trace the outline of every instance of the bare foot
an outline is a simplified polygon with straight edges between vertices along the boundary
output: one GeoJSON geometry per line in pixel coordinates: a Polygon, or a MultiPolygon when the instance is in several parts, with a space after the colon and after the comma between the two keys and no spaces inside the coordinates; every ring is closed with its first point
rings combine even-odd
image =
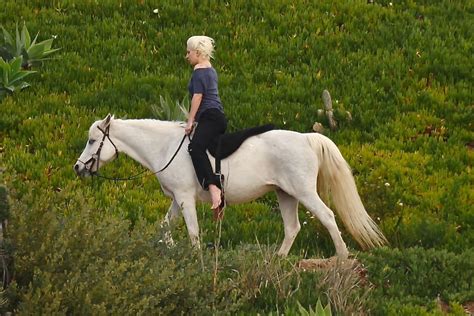
{"type": "Polygon", "coordinates": [[[212,184],[210,184],[209,187],[209,191],[211,195],[211,199],[212,203],[211,209],[215,210],[216,209],[218,208],[221,203],[221,191],[216,185],[212,184]]]}

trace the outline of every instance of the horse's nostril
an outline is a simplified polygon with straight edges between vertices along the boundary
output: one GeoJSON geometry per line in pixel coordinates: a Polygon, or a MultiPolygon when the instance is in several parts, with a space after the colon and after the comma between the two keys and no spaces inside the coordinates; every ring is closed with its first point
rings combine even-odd
{"type": "Polygon", "coordinates": [[[77,164],[74,165],[74,170],[78,171],[77,170],[79,169],[79,165],[77,164]]]}

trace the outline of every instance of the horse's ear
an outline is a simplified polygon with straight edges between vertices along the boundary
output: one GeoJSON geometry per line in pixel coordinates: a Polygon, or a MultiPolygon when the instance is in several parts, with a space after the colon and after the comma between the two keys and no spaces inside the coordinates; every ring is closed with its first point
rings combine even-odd
{"type": "Polygon", "coordinates": [[[109,126],[111,121],[114,117],[109,113],[101,123],[101,128],[105,129],[106,128],[109,126]]]}

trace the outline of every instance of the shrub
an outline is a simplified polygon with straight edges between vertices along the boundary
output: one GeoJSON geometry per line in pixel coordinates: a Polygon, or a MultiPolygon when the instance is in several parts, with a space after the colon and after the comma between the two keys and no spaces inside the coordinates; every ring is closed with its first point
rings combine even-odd
{"type": "Polygon", "coordinates": [[[90,212],[86,211],[79,214],[71,214],[67,218],[48,211],[38,213],[33,210],[38,221],[33,226],[21,221],[22,227],[16,227],[16,242],[18,246],[38,238],[42,239],[34,255],[24,246],[19,248],[17,254],[17,277],[14,286],[8,288],[9,296],[18,312],[28,314],[32,313],[53,314],[63,313],[74,314],[114,314],[123,313],[144,314],[157,313],[162,314],[203,313],[235,310],[241,305],[240,300],[244,294],[231,281],[221,280],[217,289],[213,289],[210,268],[212,264],[211,257],[204,255],[201,260],[198,252],[192,250],[187,239],[180,241],[175,247],[169,248],[161,241],[162,236],[156,234],[156,226],[138,222],[135,230],[130,233],[127,222],[109,217],[99,219],[90,212]]]}

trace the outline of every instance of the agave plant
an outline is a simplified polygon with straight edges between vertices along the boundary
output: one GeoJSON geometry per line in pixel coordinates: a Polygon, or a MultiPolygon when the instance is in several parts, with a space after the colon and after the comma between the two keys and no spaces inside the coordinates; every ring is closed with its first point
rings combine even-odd
{"type": "Polygon", "coordinates": [[[21,67],[23,58],[20,56],[14,58],[8,62],[0,57],[0,101],[7,93],[11,94],[18,90],[22,90],[30,85],[22,79],[36,71],[32,71],[24,70],[21,67]]]}
{"type": "Polygon", "coordinates": [[[187,119],[188,114],[189,102],[189,97],[185,96],[181,101],[174,101],[168,96],[164,97],[160,95],[160,105],[152,104],[151,107],[153,113],[155,117],[159,119],[166,120],[183,121],[187,119]]]}
{"type": "Polygon", "coordinates": [[[20,33],[17,23],[16,28],[15,40],[10,33],[2,26],[3,36],[4,42],[2,46],[0,46],[0,57],[7,61],[9,61],[16,57],[23,57],[22,68],[25,69],[30,69],[33,64],[49,59],[47,57],[59,49],[52,49],[54,38],[48,39],[38,43],[36,43],[39,33],[39,31],[32,41],[31,37],[25,23],[20,33]]]}
{"type": "Polygon", "coordinates": [[[324,307],[322,305],[320,300],[318,299],[317,303],[316,304],[315,310],[314,311],[310,305],[309,310],[305,309],[297,300],[297,304],[300,315],[307,316],[332,316],[331,306],[329,304],[324,307]]]}

